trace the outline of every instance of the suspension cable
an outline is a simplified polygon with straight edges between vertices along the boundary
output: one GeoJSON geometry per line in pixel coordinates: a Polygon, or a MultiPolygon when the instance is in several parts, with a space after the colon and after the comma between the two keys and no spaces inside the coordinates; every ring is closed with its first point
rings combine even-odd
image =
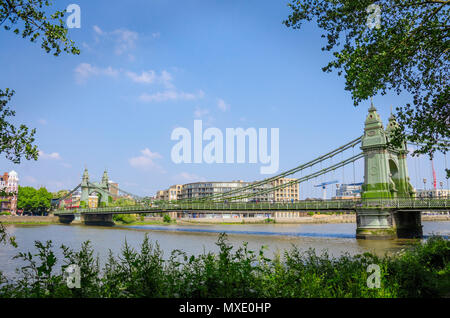
{"type": "Polygon", "coordinates": [[[309,175],[305,176],[300,179],[296,179],[279,185],[268,189],[264,189],[254,193],[239,195],[240,196],[228,197],[224,199],[230,200],[234,200],[246,198],[264,194],[275,191],[276,190],[285,188],[294,184],[300,183],[317,177],[334,170],[339,168],[364,157],[363,152],[357,155],[349,158],[334,165],[309,175]]]}
{"type": "Polygon", "coordinates": [[[189,201],[193,200],[204,201],[224,197],[233,194],[242,192],[246,190],[254,188],[258,186],[263,185],[295,173],[300,171],[306,168],[311,167],[320,162],[341,153],[347,149],[360,143],[363,136],[361,136],[328,153],[306,163],[298,166],[275,176],[259,181],[243,187],[226,192],[212,195],[201,198],[188,198],[179,201],[189,201]]]}

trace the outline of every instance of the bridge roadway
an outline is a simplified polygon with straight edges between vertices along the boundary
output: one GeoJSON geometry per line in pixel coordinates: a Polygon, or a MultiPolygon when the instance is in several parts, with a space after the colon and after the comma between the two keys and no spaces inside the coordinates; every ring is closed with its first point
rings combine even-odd
{"type": "Polygon", "coordinates": [[[412,211],[450,211],[450,199],[406,198],[399,199],[375,199],[353,200],[307,200],[290,203],[275,203],[261,202],[257,203],[249,202],[232,202],[228,203],[220,202],[190,203],[169,203],[150,206],[146,205],[139,205],[122,207],[89,208],[70,210],[60,210],[54,211],[54,215],[61,216],[86,214],[87,215],[137,214],[142,213],[156,213],[186,211],[207,211],[215,213],[226,213],[229,211],[254,212],[265,211],[354,211],[362,209],[374,209],[412,211]]]}

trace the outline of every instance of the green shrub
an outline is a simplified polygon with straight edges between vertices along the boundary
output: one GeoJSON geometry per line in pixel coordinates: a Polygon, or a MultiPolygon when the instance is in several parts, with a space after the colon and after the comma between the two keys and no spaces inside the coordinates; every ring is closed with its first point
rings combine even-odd
{"type": "Polygon", "coordinates": [[[4,212],[0,212],[0,215],[11,215],[11,212],[7,211],[2,211],[4,212]]]}
{"type": "Polygon", "coordinates": [[[129,214],[115,214],[117,215],[113,215],[113,220],[117,222],[119,222],[125,224],[130,224],[137,221],[135,220],[137,220],[135,215],[129,214]]]}
{"type": "Polygon", "coordinates": [[[168,214],[164,214],[163,217],[163,221],[166,223],[170,223],[172,220],[168,214]]]}
{"type": "Polygon", "coordinates": [[[319,255],[311,249],[303,253],[296,248],[284,252],[283,259],[279,255],[270,260],[264,255],[264,246],[259,252],[250,250],[246,243],[234,249],[228,242],[225,234],[220,234],[217,243],[218,253],[209,252],[198,255],[187,255],[184,251],[174,250],[168,257],[164,257],[158,243],[151,243],[146,235],[139,250],[132,249],[125,240],[120,256],[110,253],[102,269],[90,243],[85,241],[78,252],[63,246],[62,260],[57,260],[50,240],[45,243],[35,242],[36,254],[23,252],[17,255],[23,265],[17,272],[23,275],[10,280],[0,274],[0,297],[11,298],[67,298],[72,297],[125,298],[142,297],[205,298],[209,297],[222,298],[257,298],[274,297],[291,298],[318,297],[334,298],[339,297],[446,297],[450,291],[450,241],[435,236],[424,243],[419,243],[399,255],[380,258],[369,253],[352,256],[345,254],[337,258],[329,256],[326,252],[319,255]],[[64,273],[68,263],[80,266],[81,288],[68,289],[64,273]],[[367,267],[372,264],[379,264],[381,272],[381,287],[372,289],[367,286],[367,267]],[[62,264],[59,272],[56,264],[62,264]]]}

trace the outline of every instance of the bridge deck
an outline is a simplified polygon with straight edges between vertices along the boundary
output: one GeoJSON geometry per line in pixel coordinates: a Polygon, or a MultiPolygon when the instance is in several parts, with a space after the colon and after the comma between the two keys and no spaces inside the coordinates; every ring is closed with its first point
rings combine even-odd
{"type": "Polygon", "coordinates": [[[263,202],[259,203],[242,202],[228,203],[216,203],[212,202],[202,203],[184,203],[172,204],[170,203],[151,206],[140,205],[124,207],[115,207],[93,208],[70,210],[59,210],[54,212],[55,215],[88,214],[114,214],[137,213],[154,213],[184,211],[240,211],[244,212],[271,211],[343,211],[372,208],[374,209],[419,210],[450,210],[450,199],[377,199],[355,200],[335,200],[313,201],[302,201],[290,203],[267,203],[263,202]]]}

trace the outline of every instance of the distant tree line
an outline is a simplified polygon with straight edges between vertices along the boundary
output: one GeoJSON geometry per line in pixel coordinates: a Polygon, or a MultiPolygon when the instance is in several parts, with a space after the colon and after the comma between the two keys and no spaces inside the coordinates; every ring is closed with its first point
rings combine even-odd
{"type": "Polygon", "coordinates": [[[35,188],[31,187],[23,187],[19,186],[18,191],[17,208],[23,210],[23,213],[30,213],[34,215],[45,215],[49,210],[51,206],[52,193],[48,192],[46,188],[42,187],[36,190],[35,188]]]}

